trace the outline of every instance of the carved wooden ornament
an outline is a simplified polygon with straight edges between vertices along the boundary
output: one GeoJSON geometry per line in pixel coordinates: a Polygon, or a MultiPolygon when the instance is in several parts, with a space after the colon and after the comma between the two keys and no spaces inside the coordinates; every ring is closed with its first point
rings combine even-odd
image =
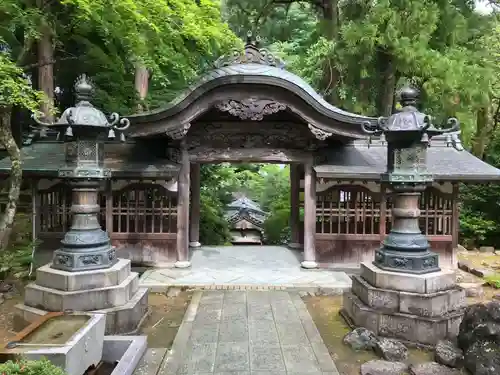
{"type": "Polygon", "coordinates": [[[187,133],[191,126],[191,124],[189,123],[185,123],[180,126],[170,130],[166,131],[166,134],[171,138],[175,140],[182,139],[187,133]]]}
{"type": "Polygon", "coordinates": [[[286,109],[286,105],[271,100],[254,98],[249,98],[241,101],[231,100],[226,100],[221,102],[216,105],[216,108],[221,111],[230,113],[231,115],[236,116],[243,120],[262,121],[264,116],[276,113],[286,109]]]}
{"type": "Polygon", "coordinates": [[[313,135],[319,140],[323,141],[325,140],[333,134],[331,133],[329,133],[322,130],[310,124],[308,124],[308,127],[313,135]]]}

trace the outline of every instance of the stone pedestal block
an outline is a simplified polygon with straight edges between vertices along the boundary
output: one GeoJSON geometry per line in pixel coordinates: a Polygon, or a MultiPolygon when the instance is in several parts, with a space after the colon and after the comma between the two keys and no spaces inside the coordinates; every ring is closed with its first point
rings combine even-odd
{"type": "Polygon", "coordinates": [[[86,271],[70,272],[51,268],[50,264],[42,267],[37,271],[37,280],[26,287],[24,304],[16,305],[15,329],[19,330],[48,312],[72,310],[77,311],[88,311],[106,313],[106,335],[117,334],[135,333],[142,322],[148,311],[148,288],[139,288],[139,278],[137,273],[131,272],[130,261],[121,259],[109,269],[86,271]]]}
{"type": "Polygon", "coordinates": [[[424,317],[416,315],[400,313],[396,312],[392,313],[373,309],[364,304],[357,296],[349,292],[344,295],[344,300],[342,313],[355,325],[369,329],[379,336],[387,337],[404,340],[409,342],[430,345],[435,345],[440,339],[457,337],[459,326],[463,316],[463,309],[457,311],[451,312],[439,317],[424,317]]]}
{"type": "Polygon", "coordinates": [[[367,281],[371,285],[378,288],[392,290],[396,290],[405,292],[422,293],[433,293],[450,289],[456,285],[456,273],[452,270],[444,270],[437,272],[422,275],[408,274],[388,271],[380,269],[371,263],[361,263],[361,277],[367,281]]]}
{"type": "Polygon", "coordinates": [[[372,331],[377,335],[399,339],[415,343],[434,345],[439,339],[456,337],[466,304],[465,290],[455,284],[455,275],[453,271],[442,271],[423,275],[407,274],[385,271],[371,264],[362,264],[361,276],[353,276],[352,292],[344,295],[343,313],[354,325],[364,327],[372,331]]]}

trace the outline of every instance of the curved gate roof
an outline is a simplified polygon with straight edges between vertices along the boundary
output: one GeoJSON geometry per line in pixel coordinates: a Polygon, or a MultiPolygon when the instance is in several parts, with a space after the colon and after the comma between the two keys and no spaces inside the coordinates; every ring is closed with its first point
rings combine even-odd
{"type": "Polygon", "coordinates": [[[174,129],[194,120],[218,103],[225,100],[243,100],[253,96],[278,102],[286,107],[297,115],[304,121],[324,131],[350,138],[366,138],[361,129],[361,123],[366,122],[375,123],[377,119],[348,112],[331,105],[306,82],[296,75],[284,69],[283,64],[264,48],[259,48],[257,42],[249,40],[245,46],[244,51],[236,51],[230,56],[222,56],[215,64],[216,68],[205,75],[183,92],[174,100],[163,107],[149,112],[129,116],[132,126],[129,132],[131,136],[137,137],[173,131],[174,129]]]}

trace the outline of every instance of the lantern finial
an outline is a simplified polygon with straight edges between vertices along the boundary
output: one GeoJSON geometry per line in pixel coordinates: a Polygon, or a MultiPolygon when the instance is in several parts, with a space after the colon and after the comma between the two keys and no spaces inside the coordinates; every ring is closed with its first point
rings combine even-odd
{"type": "Polygon", "coordinates": [[[90,101],[91,98],[94,90],[94,88],[90,80],[87,76],[86,74],[82,74],[82,75],[78,77],[76,81],[74,86],[76,99],[77,102],[86,101],[90,101]]]}
{"type": "Polygon", "coordinates": [[[417,89],[410,86],[406,86],[401,89],[400,94],[400,102],[401,106],[405,107],[407,106],[411,106],[415,107],[419,98],[419,92],[417,89]]]}

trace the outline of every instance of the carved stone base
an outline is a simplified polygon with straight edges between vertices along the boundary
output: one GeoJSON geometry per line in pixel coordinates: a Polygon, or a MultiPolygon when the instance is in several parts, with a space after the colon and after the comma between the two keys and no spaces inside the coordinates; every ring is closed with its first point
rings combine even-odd
{"type": "Polygon", "coordinates": [[[130,260],[120,259],[112,267],[104,269],[85,271],[66,271],[52,268],[50,264],[39,268],[37,272],[37,280],[26,287],[25,292],[25,303],[17,306],[18,321],[16,328],[24,328],[19,322],[29,323],[50,311],[61,311],[68,310],[101,312],[107,315],[106,334],[111,334],[133,332],[146,314],[148,307],[148,288],[139,288],[139,281],[138,274],[131,271],[130,260]]]}
{"type": "Polygon", "coordinates": [[[291,249],[301,249],[303,247],[302,244],[298,243],[292,243],[294,242],[290,243],[289,242],[288,247],[291,249]]]}
{"type": "Polygon", "coordinates": [[[376,251],[374,264],[378,267],[387,271],[411,273],[414,274],[424,274],[441,271],[438,265],[438,255],[430,251],[418,252],[407,252],[393,251],[383,248],[376,251]]]}
{"type": "Polygon", "coordinates": [[[317,262],[313,261],[302,261],[301,263],[301,267],[307,269],[315,269],[319,266],[317,262]]]}
{"type": "Polygon", "coordinates": [[[451,271],[442,271],[430,274],[419,275],[389,272],[378,268],[372,264],[361,263],[361,276],[354,276],[351,292],[344,295],[343,308],[343,313],[354,325],[364,327],[371,330],[377,335],[399,339],[415,343],[434,345],[439,340],[456,336],[466,305],[465,290],[455,285],[455,273],[451,271]]]}
{"type": "Polygon", "coordinates": [[[66,249],[59,249],[54,252],[52,268],[67,271],[85,271],[111,268],[117,261],[115,248],[110,246],[105,246],[93,252],[81,252],[69,251],[66,249]]]}

